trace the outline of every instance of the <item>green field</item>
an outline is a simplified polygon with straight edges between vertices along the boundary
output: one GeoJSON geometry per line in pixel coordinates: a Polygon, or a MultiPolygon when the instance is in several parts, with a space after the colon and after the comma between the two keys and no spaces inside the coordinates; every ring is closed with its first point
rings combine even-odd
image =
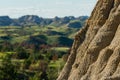
{"type": "MultiPolygon", "coordinates": [[[[72,39],[75,37],[72,35],[80,29],[73,28],[69,28],[66,26],[58,27],[50,26],[40,27],[38,26],[26,27],[23,28],[16,26],[17,27],[13,26],[2,27],[1,25],[0,30],[0,37],[10,37],[9,40],[11,43],[15,43],[18,42],[18,43],[26,40],[29,39],[30,36],[34,36],[43,35],[47,37],[48,39],[46,42],[49,44],[54,43],[57,39],[58,38],[62,36],[66,37],[70,39],[72,39]]],[[[2,39],[0,39],[0,41],[4,40],[2,41],[6,40],[4,38],[2,39]]]]}
{"type": "Polygon", "coordinates": [[[44,66],[46,70],[45,70],[47,74],[46,76],[50,79],[48,80],[53,80],[57,78],[58,75],[63,67],[65,63],[63,56],[70,53],[68,52],[72,44],[74,37],[74,33],[78,31],[80,29],[74,28],[70,28],[66,26],[57,27],[53,26],[46,26],[42,27],[38,26],[25,27],[15,26],[1,26],[0,29],[0,63],[2,66],[2,63],[8,54],[9,55],[10,55],[11,64],[16,65],[18,75],[19,74],[20,76],[20,74],[24,75],[24,79],[26,79],[25,75],[26,76],[29,77],[30,80],[39,80],[40,75],[44,72],[42,72],[43,66],[44,66]],[[51,73],[53,74],[55,75],[51,75],[51,73]]]}

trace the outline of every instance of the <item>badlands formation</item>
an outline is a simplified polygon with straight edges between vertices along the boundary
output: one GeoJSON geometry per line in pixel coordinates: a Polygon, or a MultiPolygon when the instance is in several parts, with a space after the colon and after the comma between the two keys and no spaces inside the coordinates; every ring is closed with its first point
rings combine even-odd
{"type": "Polygon", "coordinates": [[[76,34],[75,38],[70,55],[66,63],[57,80],[120,80],[120,0],[98,0],[98,1],[90,17],[86,22],[85,26],[76,34]]]}

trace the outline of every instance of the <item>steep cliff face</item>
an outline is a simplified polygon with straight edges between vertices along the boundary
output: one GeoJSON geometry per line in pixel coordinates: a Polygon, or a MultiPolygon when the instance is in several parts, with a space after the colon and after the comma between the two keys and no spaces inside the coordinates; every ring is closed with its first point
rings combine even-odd
{"type": "Polygon", "coordinates": [[[66,64],[65,65],[59,76],[57,80],[120,80],[120,0],[98,0],[98,1],[91,15],[91,16],[86,23],[86,25],[76,34],[74,42],[72,48],[71,53],[66,64]]]}

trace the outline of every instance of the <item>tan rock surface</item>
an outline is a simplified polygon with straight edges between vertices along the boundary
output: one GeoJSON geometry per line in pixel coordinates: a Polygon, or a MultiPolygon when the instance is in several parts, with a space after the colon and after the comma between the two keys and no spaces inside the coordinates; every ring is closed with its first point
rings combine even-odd
{"type": "Polygon", "coordinates": [[[120,0],[98,0],[98,1],[91,15],[91,16],[87,21],[85,26],[76,34],[74,42],[72,48],[71,53],[66,63],[57,80],[120,80],[120,0]]]}

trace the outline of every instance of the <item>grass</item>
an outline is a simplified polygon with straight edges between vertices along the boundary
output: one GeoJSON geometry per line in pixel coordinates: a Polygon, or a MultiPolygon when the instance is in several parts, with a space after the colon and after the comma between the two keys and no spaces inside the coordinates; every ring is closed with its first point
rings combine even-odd
{"type": "Polygon", "coordinates": [[[0,58],[3,58],[4,57],[8,54],[14,54],[14,52],[0,52],[0,58]]]}
{"type": "Polygon", "coordinates": [[[4,57],[5,55],[5,53],[0,52],[0,58],[4,57]]]}
{"type": "Polygon", "coordinates": [[[20,33],[17,33],[22,31],[26,33],[28,33],[23,36],[32,35],[38,35],[40,34],[38,33],[43,34],[45,35],[48,30],[49,32],[49,30],[58,32],[63,33],[69,33],[69,35],[70,35],[76,32],[78,30],[74,29],[69,30],[71,29],[66,26],[57,27],[53,26],[44,26],[46,27],[32,26],[31,28],[29,27],[22,28],[15,26],[3,26],[5,27],[0,27],[0,36],[6,36],[7,33],[5,32],[9,32],[12,36],[13,34],[20,35],[20,33]],[[3,34],[3,32],[4,32],[4,33],[3,34]],[[30,35],[30,33],[31,33],[31,34],[30,35]]]}
{"type": "Polygon", "coordinates": [[[24,61],[24,59],[12,59],[12,62],[23,63],[24,61]]]}
{"type": "Polygon", "coordinates": [[[19,42],[19,43],[28,39],[29,37],[29,35],[25,36],[22,36],[13,38],[11,41],[13,43],[19,42]]]}
{"type": "Polygon", "coordinates": [[[52,60],[49,65],[49,67],[58,68],[62,66],[62,63],[64,66],[65,62],[61,59],[63,58],[61,58],[55,61],[52,60]]]}
{"type": "Polygon", "coordinates": [[[52,49],[57,51],[61,51],[66,52],[70,49],[67,47],[53,47],[52,49]]]}
{"type": "Polygon", "coordinates": [[[5,33],[0,33],[0,37],[3,37],[8,35],[5,33]]]}

